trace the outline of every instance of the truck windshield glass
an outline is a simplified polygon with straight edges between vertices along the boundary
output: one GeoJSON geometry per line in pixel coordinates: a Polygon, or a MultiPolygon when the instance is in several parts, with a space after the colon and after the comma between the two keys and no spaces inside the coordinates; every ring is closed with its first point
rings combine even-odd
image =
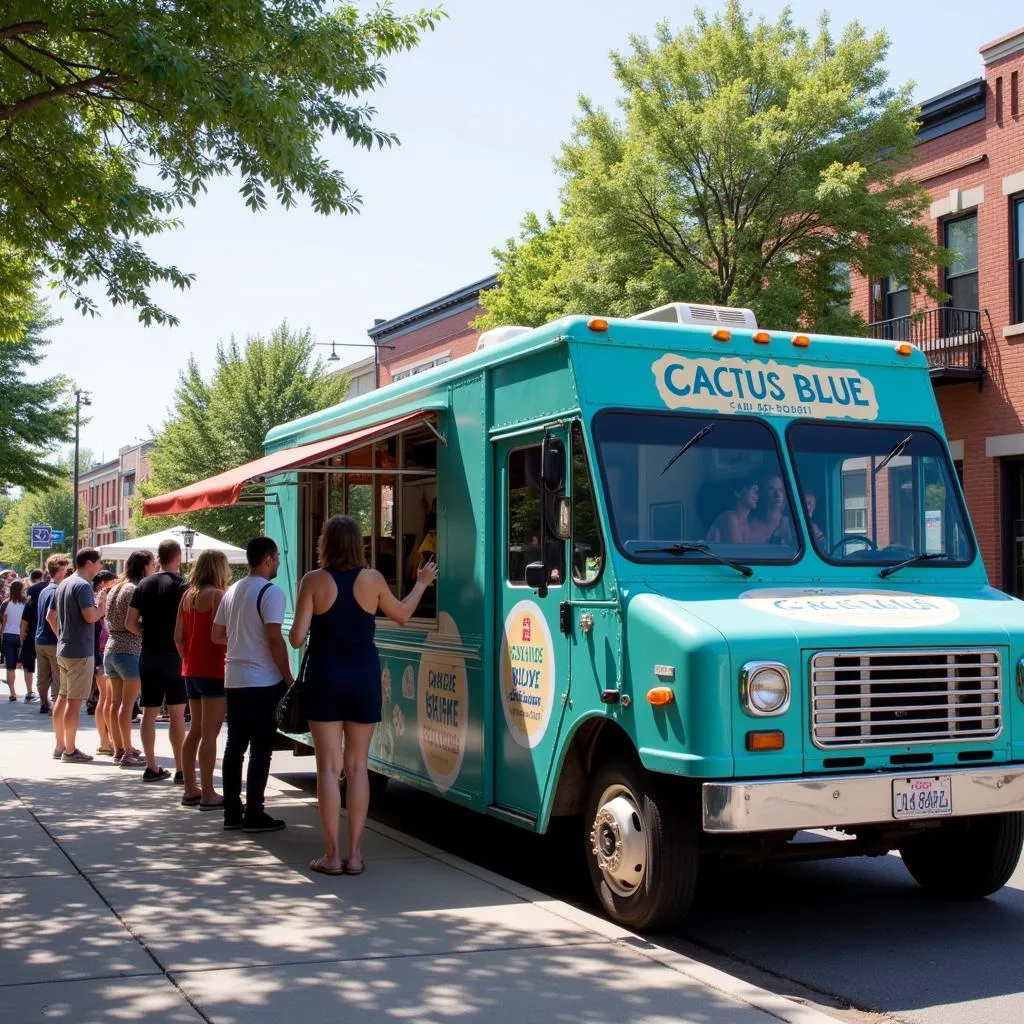
{"type": "Polygon", "coordinates": [[[777,439],[764,422],[744,418],[609,411],[598,416],[593,424],[616,544],[632,561],[705,562],[727,559],[741,563],[792,562],[800,553],[801,539],[792,517],[793,499],[781,467],[777,439]]]}
{"type": "Polygon", "coordinates": [[[951,462],[938,436],[921,429],[807,422],[791,425],[787,434],[807,522],[807,529],[818,552],[831,563],[893,565],[914,559],[907,563],[934,566],[969,563],[975,556],[951,462]]]}

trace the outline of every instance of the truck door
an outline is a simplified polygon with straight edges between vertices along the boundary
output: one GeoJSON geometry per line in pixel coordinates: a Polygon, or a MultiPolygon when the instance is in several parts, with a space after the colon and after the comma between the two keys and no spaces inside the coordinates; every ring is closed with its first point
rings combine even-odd
{"type": "Polygon", "coordinates": [[[566,541],[558,539],[555,516],[566,473],[567,430],[561,426],[494,442],[496,497],[496,631],[494,679],[494,804],[532,819],[538,816],[569,685],[569,641],[559,628],[559,605],[568,599],[566,541]],[[562,484],[550,479],[560,446],[562,461],[562,484]],[[556,458],[544,460],[545,439],[556,458]],[[548,462],[548,486],[545,482],[544,462],[548,462]]]}

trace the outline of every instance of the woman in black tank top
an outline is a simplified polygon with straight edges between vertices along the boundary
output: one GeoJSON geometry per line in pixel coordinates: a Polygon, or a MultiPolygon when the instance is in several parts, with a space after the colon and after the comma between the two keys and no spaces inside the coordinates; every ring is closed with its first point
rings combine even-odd
{"type": "Polygon", "coordinates": [[[289,642],[298,649],[309,635],[309,648],[301,701],[313,735],[317,768],[317,793],[327,852],[310,863],[311,870],[327,874],[360,874],[365,869],[360,846],[369,805],[368,752],[375,727],[381,716],[381,687],[379,657],[374,641],[376,616],[379,611],[401,626],[409,622],[426,590],[437,579],[437,563],[433,560],[419,570],[416,585],[404,600],[398,601],[379,572],[364,565],[362,528],[349,516],[334,516],[326,523],[319,541],[319,568],[301,579],[289,642]],[[338,781],[343,772],[346,780],[348,823],[348,858],[341,859],[339,842],[340,800],[338,781]]]}

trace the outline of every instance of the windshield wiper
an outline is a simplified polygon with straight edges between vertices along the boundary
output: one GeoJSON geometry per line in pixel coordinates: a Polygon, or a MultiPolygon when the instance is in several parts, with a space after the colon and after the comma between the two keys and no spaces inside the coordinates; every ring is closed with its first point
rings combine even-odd
{"type": "Polygon", "coordinates": [[[634,549],[634,553],[653,553],[684,554],[694,552],[703,554],[738,571],[745,577],[753,576],[753,569],[749,566],[727,558],[714,552],[707,544],[699,543],[687,543],[681,542],[669,545],[634,549]]]}
{"type": "Polygon", "coordinates": [[[891,450],[874,469],[874,475],[876,475],[895,458],[902,454],[913,439],[913,435],[908,435],[891,450]]]}
{"type": "Polygon", "coordinates": [[[879,571],[879,577],[886,578],[901,569],[920,562],[933,560],[947,557],[946,552],[932,552],[930,553],[918,553],[900,562],[884,568],[879,571]]]}
{"type": "Polygon", "coordinates": [[[715,423],[709,423],[696,433],[675,452],[665,465],[660,475],[664,475],[668,470],[682,455],[706,436],[714,429],[715,423]]]}

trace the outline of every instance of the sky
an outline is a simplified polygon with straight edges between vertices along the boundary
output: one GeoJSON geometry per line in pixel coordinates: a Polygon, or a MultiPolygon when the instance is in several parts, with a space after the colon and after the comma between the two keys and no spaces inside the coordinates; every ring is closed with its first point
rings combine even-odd
{"type": "MultiPolygon", "coordinates": [[[[64,320],[54,331],[40,375],[63,374],[93,396],[80,441],[98,457],[113,458],[120,447],[151,436],[168,415],[178,374],[191,354],[207,372],[219,341],[268,333],[285,319],[295,327],[309,326],[319,342],[362,345],[375,318],[389,318],[495,272],[492,249],[517,232],[523,213],[557,208],[559,183],[552,159],[569,133],[580,93],[609,108],[618,96],[607,54],[627,47],[630,33],[649,36],[662,18],[678,28],[691,20],[692,4],[652,0],[446,0],[447,19],[413,51],[389,60],[389,82],[372,96],[379,127],[398,134],[401,146],[371,154],[330,139],[323,152],[364,198],[361,214],[326,218],[304,207],[254,214],[245,207],[234,179],[217,180],[195,208],[184,213],[182,228],[145,244],[151,255],[197,275],[188,292],[155,292],[158,302],[181,319],[178,327],[143,326],[129,309],[108,307],[97,284],[90,293],[100,301],[101,317],[85,318],[51,292],[53,311],[64,320]]],[[[793,0],[793,20],[812,29],[822,8],[830,11],[835,31],[854,15],[868,30],[888,30],[890,81],[898,85],[912,80],[919,101],[984,74],[978,47],[1024,25],[1020,4],[996,0],[969,6],[947,0],[861,0],[855,5],[793,0]]],[[[747,9],[774,19],[783,3],[747,0],[747,9]]],[[[344,362],[355,362],[373,351],[370,347],[339,349],[344,362]]],[[[428,4],[395,0],[396,11],[407,12],[428,4]]]]}

